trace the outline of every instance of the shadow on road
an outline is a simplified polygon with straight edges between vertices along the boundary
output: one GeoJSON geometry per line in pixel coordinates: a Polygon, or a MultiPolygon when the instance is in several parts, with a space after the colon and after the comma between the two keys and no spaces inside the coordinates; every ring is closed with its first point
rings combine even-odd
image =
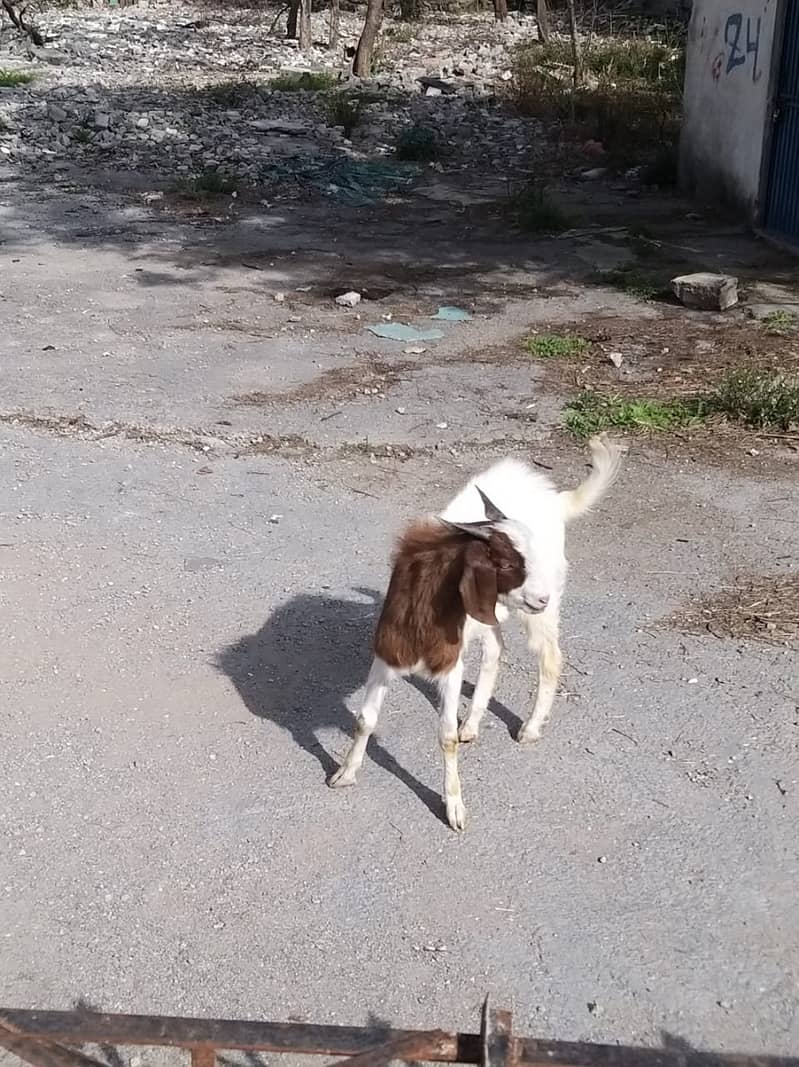
{"type": "MultiPolygon", "coordinates": [[[[273,613],[256,633],[247,635],[221,652],[217,665],[232,680],[249,711],[257,717],[270,720],[289,733],[301,748],[316,757],[328,778],[339,765],[319,740],[319,731],[333,727],[352,733],[353,716],[348,705],[349,698],[364,682],[370,665],[372,638],[382,597],[374,590],[356,590],[369,601],[352,601],[310,594],[295,597],[273,613]]],[[[441,797],[401,766],[374,736],[370,741],[367,756],[411,790],[434,815],[446,821],[441,797]]],[[[429,686],[421,691],[432,697],[434,690],[429,686]]]]}
{"type": "MultiPolygon", "coordinates": [[[[250,713],[273,722],[291,735],[295,743],[318,760],[327,779],[339,765],[318,738],[326,728],[339,728],[352,735],[353,715],[349,698],[364,684],[371,660],[371,645],[382,597],[374,590],[356,589],[365,600],[346,600],[308,593],[294,598],[276,610],[256,633],[246,635],[220,653],[216,666],[231,679],[250,713]]],[[[374,735],[369,742],[368,757],[410,789],[435,816],[446,822],[442,798],[403,767],[374,735]]],[[[490,710],[514,733],[522,721],[503,705],[493,700],[490,710]]],[[[435,707],[437,703],[436,686],[425,679],[413,678],[408,681],[435,707]]],[[[470,697],[474,686],[464,685],[465,696],[470,697]]],[[[431,729],[430,743],[435,745],[435,731],[431,729]]]]}

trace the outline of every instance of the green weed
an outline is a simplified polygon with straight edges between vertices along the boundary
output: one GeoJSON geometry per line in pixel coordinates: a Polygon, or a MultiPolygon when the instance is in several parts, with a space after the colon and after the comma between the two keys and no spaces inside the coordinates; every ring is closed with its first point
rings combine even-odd
{"type": "Polygon", "coordinates": [[[318,92],[328,91],[338,84],[339,79],[337,75],[331,72],[324,71],[320,72],[302,71],[285,71],[270,80],[268,84],[270,89],[283,92],[313,91],[318,92]]]}
{"type": "Polygon", "coordinates": [[[216,169],[207,169],[180,184],[177,191],[184,197],[188,199],[203,199],[231,195],[235,190],[235,184],[216,169]]]}
{"type": "Polygon", "coordinates": [[[768,332],[775,335],[782,335],[790,331],[799,324],[799,315],[793,312],[783,309],[776,309],[763,317],[762,323],[768,332]]]}
{"type": "Polygon", "coordinates": [[[668,291],[666,284],[657,279],[652,275],[642,271],[635,267],[629,267],[600,272],[597,279],[601,284],[611,286],[635,297],[646,300],[652,300],[662,296],[668,291]]]}
{"type": "Polygon", "coordinates": [[[547,359],[556,358],[567,358],[583,353],[588,345],[588,341],[584,338],[577,336],[563,336],[555,334],[544,334],[529,338],[524,341],[524,346],[531,356],[547,359]]]}
{"type": "Polygon", "coordinates": [[[204,87],[202,91],[207,98],[221,107],[234,108],[244,105],[258,93],[258,87],[254,82],[229,80],[204,87]]]}
{"type": "Polygon", "coordinates": [[[756,428],[772,427],[781,430],[788,430],[795,424],[799,424],[799,377],[775,372],[751,370],[742,370],[730,374],[706,400],[711,410],[756,428]]]}
{"type": "Polygon", "coordinates": [[[538,182],[531,182],[512,196],[509,203],[509,214],[517,226],[525,232],[542,233],[560,233],[572,227],[572,219],[562,208],[549,197],[544,187],[538,182]]]}
{"type": "Polygon", "coordinates": [[[589,437],[604,430],[613,429],[656,432],[673,430],[700,422],[707,415],[707,405],[700,399],[677,400],[625,399],[618,395],[604,395],[587,389],[567,405],[563,413],[565,426],[578,437],[589,437]]]}
{"type": "Polygon", "coordinates": [[[342,91],[331,95],[327,101],[325,110],[328,125],[343,127],[345,137],[350,138],[354,129],[359,125],[363,117],[364,105],[359,96],[349,92],[342,91]]]}
{"type": "Polygon", "coordinates": [[[426,126],[414,125],[405,128],[399,132],[395,146],[395,155],[399,160],[411,162],[431,162],[437,158],[439,151],[439,145],[434,131],[426,126]]]}
{"type": "Polygon", "coordinates": [[[34,79],[33,73],[22,71],[12,70],[0,68],[0,87],[8,88],[12,88],[30,84],[34,79]]]}

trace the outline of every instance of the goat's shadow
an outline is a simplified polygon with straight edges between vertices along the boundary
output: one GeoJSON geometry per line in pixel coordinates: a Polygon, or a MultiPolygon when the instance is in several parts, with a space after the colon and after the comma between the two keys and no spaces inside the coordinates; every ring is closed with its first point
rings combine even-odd
{"type": "MultiPolygon", "coordinates": [[[[257,717],[270,720],[289,733],[295,742],[318,760],[327,779],[340,765],[323,746],[318,735],[323,729],[336,727],[352,734],[354,718],[347,701],[364,683],[371,661],[371,643],[383,596],[373,590],[355,589],[365,600],[346,600],[308,593],[293,598],[274,612],[256,633],[246,635],[220,652],[216,666],[231,679],[248,710],[257,717]]],[[[442,798],[398,763],[374,735],[369,741],[368,756],[412,791],[440,820],[446,821],[442,798]]],[[[414,677],[409,681],[436,707],[438,694],[433,683],[414,677]]],[[[490,709],[514,731],[520,720],[495,700],[490,709]]],[[[464,686],[465,694],[470,695],[471,686],[464,686]]]]}

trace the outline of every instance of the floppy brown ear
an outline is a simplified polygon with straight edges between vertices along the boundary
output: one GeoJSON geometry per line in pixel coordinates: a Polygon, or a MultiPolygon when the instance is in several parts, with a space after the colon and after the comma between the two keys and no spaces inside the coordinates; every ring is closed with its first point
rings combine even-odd
{"type": "Polygon", "coordinates": [[[459,585],[459,589],[467,614],[483,624],[490,626],[498,626],[495,611],[497,596],[496,570],[490,560],[484,544],[476,542],[467,549],[464,562],[464,569],[459,585]]]}

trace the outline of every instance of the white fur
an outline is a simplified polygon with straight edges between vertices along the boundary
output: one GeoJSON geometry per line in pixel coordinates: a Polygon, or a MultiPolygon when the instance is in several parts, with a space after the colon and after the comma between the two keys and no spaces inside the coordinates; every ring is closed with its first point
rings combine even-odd
{"type": "MultiPolygon", "coordinates": [[[[538,660],[538,689],[533,710],[517,735],[520,742],[536,741],[552,708],[562,663],[559,641],[560,606],[566,580],[565,524],[595,505],[616,479],[621,461],[621,448],[602,435],[591,440],[592,471],[576,489],[559,493],[547,477],[517,459],[504,459],[474,478],[452,500],[440,517],[452,523],[473,523],[486,520],[486,508],[476,486],[506,518],[495,526],[506,533],[525,560],[527,578],[521,587],[503,596],[496,607],[497,626],[488,626],[467,615],[459,660],[452,670],[438,679],[442,700],[439,739],[445,762],[445,797],[448,820],[453,829],[462,830],[466,824],[457,766],[457,742],[477,739],[480,723],[494,690],[503,645],[501,627],[513,610],[520,618],[526,631],[528,646],[538,660]],[[477,637],[482,645],[482,661],[468,716],[458,729],[457,715],[463,672],[463,657],[470,642],[477,637]]],[[[331,786],[353,785],[370,735],[374,728],[389,682],[399,673],[377,658],[371,670],[353,744],[341,768],[330,779],[331,786]]]]}

